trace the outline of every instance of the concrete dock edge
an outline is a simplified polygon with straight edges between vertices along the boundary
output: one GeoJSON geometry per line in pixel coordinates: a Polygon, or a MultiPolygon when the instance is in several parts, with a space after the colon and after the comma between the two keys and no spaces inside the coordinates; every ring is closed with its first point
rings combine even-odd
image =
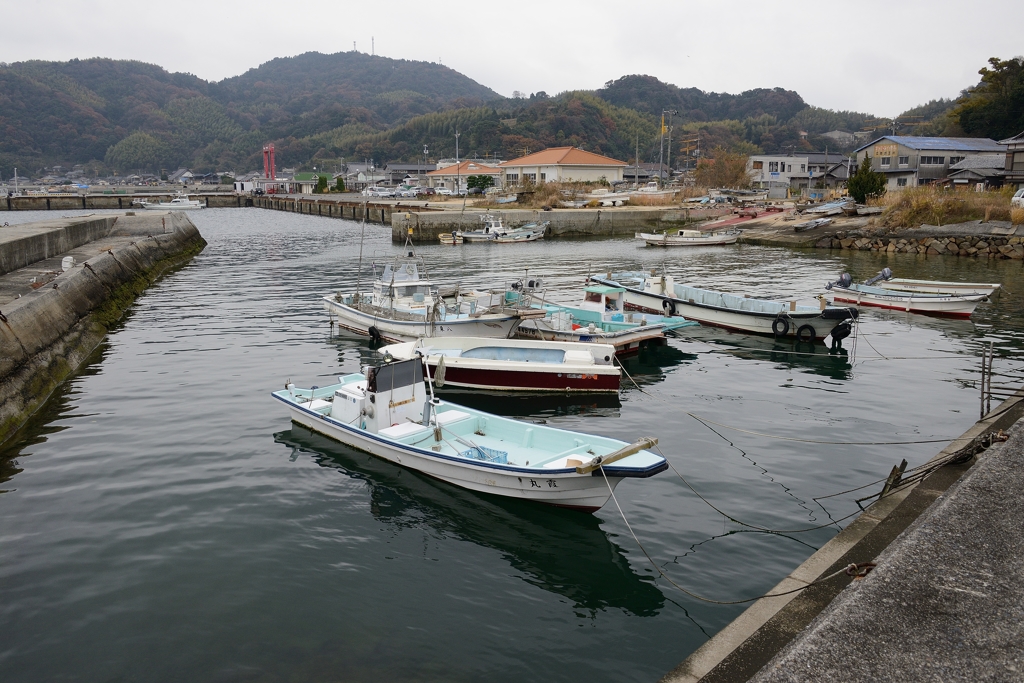
{"type": "MultiPolygon", "coordinates": [[[[0,312],[0,443],[7,441],[47,399],[58,385],[73,374],[104,338],[110,326],[118,321],[137,296],[169,270],[187,261],[207,245],[195,226],[182,212],[141,217],[104,216],[102,229],[94,218],[66,219],[57,227],[72,235],[85,231],[81,224],[87,224],[88,237],[99,242],[94,256],[57,275],[43,286],[26,290],[25,294],[5,304],[0,312]]],[[[23,261],[24,241],[19,234],[11,234],[7,240],[0,240],[0,261],[23,261]]],[[[52,242],[52,221],[34,227],[52,242]]],[[[57,248],[45,252],[50,259],[61,254],[57,248]]],[[[75,246],[65,240],[65,246],[75,246]]]]}
{"type": "MultiPolygon", "coordinates": [[[[853,579],[844,575],[789,595],[759,600],[661,679],[661,683],[707,683],[747,681],[759,671],[841,593],[853,579]]],[[[978,456],[963,464],[942,467],[920,481],[876,502],[767,593],[776,593],[807,585],[852,563],[871,562],[898,536],[905,530],[944,492],[961,478],[977,460],[978,456]]],[[[971,439],[1009,427],[1024,414],[1024,390],[1001,404],[930,460],[929,464],[948,457],[971,439]]]]}

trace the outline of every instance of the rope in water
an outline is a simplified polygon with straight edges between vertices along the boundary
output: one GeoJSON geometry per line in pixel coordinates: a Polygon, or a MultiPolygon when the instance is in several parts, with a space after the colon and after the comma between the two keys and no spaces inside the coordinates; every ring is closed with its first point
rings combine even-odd
{"type": "Polygon", "coordinates": [[[700,601],[714,604],[725,605],[742,604],[759,600],[765,598],[771,598],[785,596],[828,581],[844,573],[853,576],[863,575],[873,567],[873,563],[850,564],[835,572],[798,588],[776,593],[769,593],[754,597],[730,601],[722,601],[705,597],[691,591],[679,585],[658,566],[634,532],[619,504],[605,472],[603,466],[599,467],[607,487],[623,521],[637,545],[651,564],[659,574],[663,578],[675,588],[685,594],[700,601]]]}

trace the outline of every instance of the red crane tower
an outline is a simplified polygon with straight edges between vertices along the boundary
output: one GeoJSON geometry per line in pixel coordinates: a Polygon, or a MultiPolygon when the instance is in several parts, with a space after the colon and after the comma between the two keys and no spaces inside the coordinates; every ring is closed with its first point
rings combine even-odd
{"type": "Polygon", "coordinates": [[[276,176],[274,152],[274,146],[272,143],[263,147],[264,177],[267,179],[275,180],[276,176]]]}

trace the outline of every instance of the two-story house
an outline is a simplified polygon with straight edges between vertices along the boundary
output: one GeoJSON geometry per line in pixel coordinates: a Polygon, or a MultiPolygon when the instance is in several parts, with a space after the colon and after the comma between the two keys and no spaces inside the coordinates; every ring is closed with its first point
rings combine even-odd
{"type": "Polygon", "coordinates": [[[930,184],[947,177],[951,166],[969,157],[982,155],[1005,154],[1007,146],[988,138],[965,138],[898,136],[883,136],[855,150],[858,166],[867,157],[871,158],[872,169],[887,176],[887,190],[896,190],[906,187],[930,184]]]}

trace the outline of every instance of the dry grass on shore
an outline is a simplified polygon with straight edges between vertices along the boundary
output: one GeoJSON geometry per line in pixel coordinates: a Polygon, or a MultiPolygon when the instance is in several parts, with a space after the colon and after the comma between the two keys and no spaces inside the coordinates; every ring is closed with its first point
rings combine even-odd
{"type": "Polygon", "coordinates": [[[978,192],[966,190],[954,190],[928,186],[922,186],[888,193],[881,198],[870,203],[884,207],[881,223],[888,227],[917,227],[923,224],[944,225],[976,220],[993,221],[1010,221],[1011,217],[1009,200],[1011,195],[1004,191],[978,192]]]}
{"type": "Polygon", "coordinates": [[[1015,225],[1019,225],[1024,224],[1024,208],[1012,208],[1010,211],[1010,218],[1011,222],[1015,225]]]}

